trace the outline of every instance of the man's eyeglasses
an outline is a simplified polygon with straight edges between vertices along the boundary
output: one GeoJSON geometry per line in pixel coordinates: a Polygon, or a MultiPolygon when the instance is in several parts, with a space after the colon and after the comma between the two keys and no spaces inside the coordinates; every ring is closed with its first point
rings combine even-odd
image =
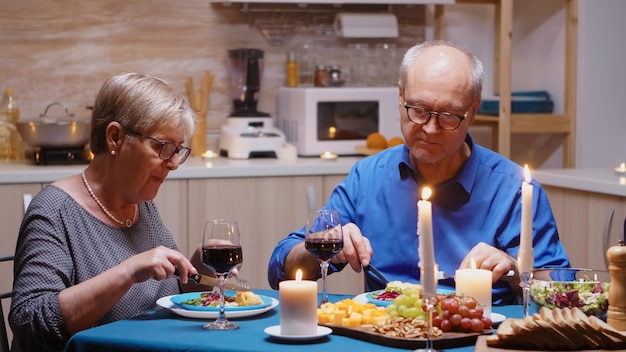
{"type": "Polygon", "coordinates": [[[159,158],[163,160],[169,160],[174,154],[178,154],[178,163],[183,164],[186,160],[190,153],[191,149],[187,147],[177,147],[174,143],[170,142],[162,141],[139,132],[135,131],[130,131],[130,133],[144,137],[159,143],[159,158]]]}
{"type": "Polygon", "coordinates": [[[466,119],[469,112],[469,106],[464,115],[459,115],[447,112],[442,112],[430,111],[421,107],[408,105],[405,101],[404,107],[406,108],[408,118],[412,123],[423,125],[429,122],[430,118],[434,115],[436,117],[437,125],[444,130],[452,131],[458,128],[463,120],[466,119]]]}

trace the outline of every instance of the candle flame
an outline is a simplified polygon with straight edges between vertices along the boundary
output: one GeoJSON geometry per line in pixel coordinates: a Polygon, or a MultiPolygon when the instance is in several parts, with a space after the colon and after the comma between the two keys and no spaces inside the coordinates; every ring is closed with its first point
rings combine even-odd
{"type": "Polygon", "coordinates": [[[296,273],[296,275],[295,279],[298,284],[302,281],[302,275],[303,277],[302,270],[300,269],[298,269],[296,273]]]}
{"type": "Polygon", "coordinates": [[[471,261],[471,269],[476,269],[477,267],[475,259],[472,256],[471,261]]]}
{"type": "Polygon", "coordinates": [[[525,164],[524,167],[524,171],[525,181],[528,183],[532,182],[531,181],[531,177],[529,168],[527,164],[525,164]]]}
{"type": "Polygon", "coordinates": [[[432,194],[432,190],[428,187],[424,187],[422,190],[422,199],[424,200],[428,200],[432,194]]]}

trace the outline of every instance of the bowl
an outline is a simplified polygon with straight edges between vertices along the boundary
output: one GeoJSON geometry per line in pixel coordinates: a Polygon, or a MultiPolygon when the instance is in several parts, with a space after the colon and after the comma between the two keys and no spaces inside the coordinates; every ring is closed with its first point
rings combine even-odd
{"type": "Polygon", "coordinates": [[[610,275],[608,271],[601,271],[589,269],[573,268],[543,268],[533,270],[533,276],[530,287],[530,294],[532,302],[538,309],[544,306],[551,309],[568,307],[569,308],[578,307],[588,315],[601,316],[605,315],[608,309],[608,292],[610,281],[610,275]]]}

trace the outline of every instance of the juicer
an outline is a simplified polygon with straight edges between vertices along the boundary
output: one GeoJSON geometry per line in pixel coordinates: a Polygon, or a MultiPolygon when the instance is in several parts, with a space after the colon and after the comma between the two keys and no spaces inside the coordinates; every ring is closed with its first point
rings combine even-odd
{"type": "Polygon", "coordinates": [[[285,143],[285,137],[282,131],[275,127],[273,119],[269,114],[257,110],[257,105],[263,67],[263,50],[249,48],[229,49],[228,69],[231,93],[233,104],[233,111],[226,119],[226,123],[222,126],[219,141],[220,155],[235,159],[245,159],[259,157],[267,157],[276,158],[276,150],[285,143]]]}

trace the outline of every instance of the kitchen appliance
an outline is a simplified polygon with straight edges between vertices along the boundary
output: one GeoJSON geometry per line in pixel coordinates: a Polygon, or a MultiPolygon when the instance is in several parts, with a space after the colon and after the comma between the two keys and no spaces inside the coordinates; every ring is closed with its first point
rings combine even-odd
{"type": "Polygon", "coordinates": [[[398,87],[309,87],[287,88],[279,88],[278,97],[278,124],[286,136],[287,142],[296,145],[300,156],[319,156],[327,151],[341,155],[354,155],[358,154],[356,147],[365,147],[366,137],[373,132],[379,132],[389,139],[402,136],[400,126],[399,96],[398,87]]]}
{"type": "Polygon", "coordinates": [[[285,143],[285,137],[281,130],[275,127],[273,119],[269,114],[257,110],[257,105],[263,67],[263,50],[248,48],[228,50],[229,59],[228,64],[231,93],[233,101],[233,111],[226,120],[226,124],[221,129],[219,145],[220,155],[235,159],[246,159],[256,157],[276,157],[276,150],[285,143]]]}

